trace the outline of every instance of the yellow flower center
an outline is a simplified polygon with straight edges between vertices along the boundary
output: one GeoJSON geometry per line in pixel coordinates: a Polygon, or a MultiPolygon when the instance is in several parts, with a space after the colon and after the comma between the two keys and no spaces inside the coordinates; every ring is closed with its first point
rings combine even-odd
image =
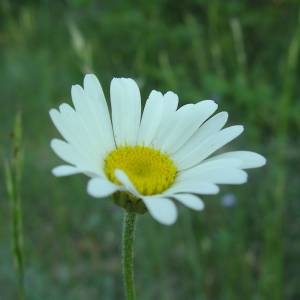
{"type": "Polygon", "coordinates": [[[174,181],[176,176],[177,170],[175,165],[168,155],[150,147],[138,146],[123,146],[114,150],[108,154],[105,160],[104,170],[109,179],[116,184],[121,184],[115,176],[115,170],[118,169],[124,171],[139,192],[144,195],[151,195],[160,193],[167,189],[174,181]]]}

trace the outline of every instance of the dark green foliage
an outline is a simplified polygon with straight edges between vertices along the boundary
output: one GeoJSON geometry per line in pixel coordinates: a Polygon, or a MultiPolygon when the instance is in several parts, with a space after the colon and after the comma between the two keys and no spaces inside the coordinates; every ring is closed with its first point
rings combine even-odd
{"type": "MultiPolygon", "coordinates": [[[[193,0],[183,1],[101,1],[85,0],[45,1],[0,1],[0,129],[1,155],[8,153],[9,137],[15,114],[21,107],[23,114],[23,127],[25,149],[22,194],[26,266],[25,279],[27,299],[34,300],[122,299],[121,260],[121,242],[122,210],[110,200],[93,199],[85,193],[87,177],[54,178],[49,171],[60,162],[49,148],[50,139],[58,135],[50,121],[48,110],[64,101],[70,102],[70,85],[82,82],[84,73],[92,71],[98,75],[108,96],[110,79],[114,76],[132,77],[139,81],[144,101],[151,89],[173,90],[179,94],[182,103],[212,98],[218,101],[220,109],[230,112],[230,124],[240,123],[246,126],[245,134],[226,149],[247,149],[259,152],[268,158],[267,167],[250,172],[248,185],[224,187],[217,197],[204,197],[207,208],[203,213],[192,212],[180,206],[179,221],[172,228],[159,225],[147,215],[139,216],[136,241],[136,283],[138,299],[255,300],[300,300],[299,277],[300,227],[300,174],[299,134],[300,130],[300,79],[299,58],[300,38],[299,1],[249,1],[232,0],[224,1],[193,0]],[[233,193],[236,201],[232,207],[221,205],[225,193],[233,193]]],[[[10,249],[10,222],[8,198],[4,186],[4,173],[0,164],[0,299],[16,300],[16,281],[10,249]]]]}

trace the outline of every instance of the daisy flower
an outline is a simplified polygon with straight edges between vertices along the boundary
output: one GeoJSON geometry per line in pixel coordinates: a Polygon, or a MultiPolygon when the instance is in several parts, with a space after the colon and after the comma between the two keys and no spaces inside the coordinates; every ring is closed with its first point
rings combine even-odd
{"type": "Polygon", "coordinates": [[[178,108],[178,96],[170,91],[164,94],[154,90],[150,93],[142,112],[140,90],[134,80],[127,78],[115,78],[111,81],[110,90],[111,111],[109,109],[101,86],[95,75],[89,74],[84,77],[84,86],[74,85],[71,90],[73,107],[65,103],[61,104],[58,109],[51,109],[50,114],[52,121],[64,139],[53,139],[50,146],[58,156],[67,163],[53,169],[54,176],[62,176],[83,173],[90,178],[86,190],[91,196],[99,198],[106,197],[116,192],[126,195],[126,200],[116,202],[129,210],[138,211],[142,206],[159,222],[165,224],[173,224],[177,217],[176,201],[192,209],[201,210],[205,207],[198,195],[211,195],[219,192],[218,184],[241,184],[247,181],[246,169],[263,166],[266,162],[264,157],[256,153],[248,151],[234,151],[212,156],[212,154],[241,134],[245,128],[239,125],[223,128],[229,116],[225,111],[215,114],[218,105],[212,100],[206,100],[193,104],[187,104],[178,108]]]}

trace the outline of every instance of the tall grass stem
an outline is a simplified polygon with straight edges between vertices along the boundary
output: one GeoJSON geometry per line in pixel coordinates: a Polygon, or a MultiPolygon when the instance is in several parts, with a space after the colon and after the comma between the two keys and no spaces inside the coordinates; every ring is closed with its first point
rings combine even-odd
{"type": "Polygon", "coordinates": [[[12,147],[10,160],[4,162],[5,168],[5,178],[8,196],[10,204],[11,218],[11,232],[12,253],[14,260],[17,275],[18,287],[18,300],[25,300],[24,283],[24,263],[23,230],[22,210],[21,199],[21,186],[22,170],[23,160],[22,137],[22,126],[21,113],[18,113],[15,120],[14,128],[12,134],[12,147]]]}

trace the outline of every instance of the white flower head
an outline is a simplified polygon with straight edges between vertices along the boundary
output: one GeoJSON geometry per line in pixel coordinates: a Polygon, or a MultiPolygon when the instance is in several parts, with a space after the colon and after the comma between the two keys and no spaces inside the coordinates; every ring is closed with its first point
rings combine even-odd
{"type": "Polygon", "coordinates": [[[210,156],[216,151],[243,133],[243,126],[238,125],[223,128],[229,115],[225,112],[219,112],[213,116],[218,106],[213,100],[206,100],[193,104],[186,104],[178,109],[178,96],[172,92],[162,93],[154,90],[150,93],[142,113],[140,92],[135,80],[124,78],[114,78],[110,84],[111,115],[100,83],[94,74],[87,74],[84,79],[83,87],[78,85],[72,86],[71,93],[74,108],[64,103],[59,108],[50,110],[51,119],[64,139],[53,139],[50,146],[58,156],[68,164],[53,168],[54,176],[65,176],[79,173],[83,173],[90,177],[86,191],[92,196],[102,198],[119,191],[131,195],[132,201],[140,201],[155,219],[164,224],[173,224],[178,216],[174,200],[196,210],[201,210],[205,207],[199,196],[219,193],[218,184],[241,184],[246,182],[247,176],[245,169],[263,166],[266,162],[265,158],[256,153],[248,151],[236,151],[210,156]]]}

